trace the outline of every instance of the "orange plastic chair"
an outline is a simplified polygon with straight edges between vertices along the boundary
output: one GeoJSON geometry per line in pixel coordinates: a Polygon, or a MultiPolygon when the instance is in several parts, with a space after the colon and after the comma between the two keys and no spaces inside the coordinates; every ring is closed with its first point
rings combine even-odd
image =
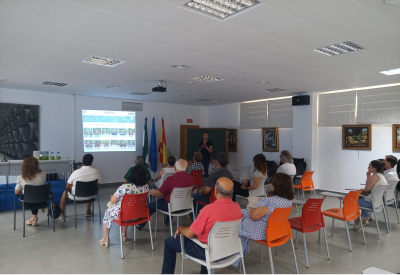
{"type": "Polygon", "coordinates": [[[190,175],[193,177],[194,181],[194,186],[193,190],[199,189],[205,186],[204,185],[204,184],[202,176],[203,170],[193,170],[195,171],[191,171],[190,175]]]}
{"type": "Polygon", "coordinates": [[[366,241],[362,223],[358,201],[359,196],[362,190],[357,191],[351,191],[346,195],[344,199],[342,208],[334,208],[323,211],[322,214],[332,218],[332,238],[334,234],[334,223],[335,219],[344,220],[347,233],[347,236],[349,244],[350,252],[352,252],[352,247],[350,238],[348,225],[348,221],[353,221],[359,218],[361,226],[364,242],[366,245],[366,241]]]}
{"type": "Polygon", "coordinates": [[[143,193],[141,194],[127,194],[123,196],[121,204],[121,209],[118,215],[118,220],[114,220],[112,221],[119,225],[120,236],[121,252],[121,258],[124,259],[123,247],[122,236],[122,226],[134,226],[134,240],[136,243],[136,225],[143,223],[148,221],[151,243],[152,251],[154,251],[150,219],[149,210],[147,206],[147,199],[148,193],[143,193]]]}
{"type": "Polygon", "coordinates": [[[314,192],[314,199],[315,197],[315,191],[313,182],[312,177],[314,171],[307,171],[302,175],[301,182],[299,185],[295,185],[293,186],[295,190],[301,190],[302,192],[303,200],[305,201],[304,191],[309,191],[313,190],[314,192]]]}
{"type": "MultiPolygon", "coordinates": [[[[315,199],[311,198],[307,200],[307,201],[303,207],[302,212],[302,217],[296,217],[289,219],[290,224],[292,229],[296,230],[296,249],[298,245],[298,231],[302,232],[305,253],[306,267],[309,268],[307,249],[305,235],[307,233],[318,231],[323,228],[325,239],[326,248],[328,260],[330,260],[328,245],[326,236],[325,225],[323,216],[321,212],[321,207],[326,196],[320,199],[315,199]]],[[[320,235],[318,235],[318,243],[319,239],[320,235]]]]}
{"type": "Polygon", "coordinates": [[[272,254],[271,247],[277,247],[282,245],[286,243],[290,239],[292,247],[295,265],[297,274],[299,273],[298,268],[293,241],[291,228],[288,219],[293,207],[289,208],[277,208],[273,211],[268,220],[268,225],[266,229],[266,241],[260,240],[252,240],[262,245],[261,248],[261,263],[263,260],[263,245],[268,247],[271,266],[271,271],[273,275],[274,272],[272,254]]]}

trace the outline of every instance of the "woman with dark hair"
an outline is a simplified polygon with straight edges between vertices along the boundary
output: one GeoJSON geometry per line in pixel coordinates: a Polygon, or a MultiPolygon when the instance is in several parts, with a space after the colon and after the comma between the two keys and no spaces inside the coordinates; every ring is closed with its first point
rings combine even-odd
{"type": "MultiPolygon", "coordinates": [[[[374,192],[376,187],[380,185],[386,185],[388,184],[385,178],[382,173],[384,166],[382,162],[378,160],[374,160],[369,163],[368,170],[366,174],[367,176],[366,185],[362,192],[369,191],[371,192],[366,196],[358,199],[358,203],[360,207],[372,208],[372,196],[374,192]]],[[[362,220],[363,226],[367,224],[372,221],[370,211],[365,210],[361,210],[362,220]]],[[[353,230],[357,230],[361,228],[361,226],[356,218],[353,230]]]]}
{"type": "Polygon", "coordinates": [[[200,152],[195,152],[194,154],[193,161],[190,165],[188,169],[187,170],[187,174],[191,174],[192,171],[203,171],[204,169],[204,167],[202,163],[201,164],[202,158],[202,156],[200,152]]]}
{"type": "Polygon", "coordinates": [[[267,164],[267,160],[263,154],[258,154],[253,157],[253,162],[255,171],[254,171],[252,179],[245,181],[242,185],[238,182],[234,182],[233,202],[236,201],[236,194],[244,197],[265,195],[264,186],[267,175],[268,169],[267,164]]]}
{"type": "MultiPolygon", "coordinates": [[[[288,175],[281,173],[275,175],[270,179],[270,183],[273,185],[274,189],[271,197],[265,197],[258,203],[256,208],[250,210],[242,209],[243,218],[239,227],[239,235],[242,244],[243,254],[249,254],[249,239],[258,240],[266,240],[265,230],[267,226],[269,217],[276,208],[287,208],[292,207],[292,201],[294,197],[293,184],[292,178],[288,175]]],[[[239,264],[239,260],[234,263],[234,267],[239,264]]]]}
{"type": "MultiPolygon", "coordinates": [[[[111,227],[114,220],[118,220],[118,214],[121,209],[121,203],[123,198],[125,194],[140,194],[149,192],[149,188],[147,182],[147,178],[145,170],[142,167],[136,166],[132,168],[129,179],[129,183],[126,183],[120,186],[112,196],[111,194],[111,201],[106,205],[110,207],[105,211],[103,222],[104,237],[99,241],[101,246],[104,245],[108,247],[109,243],[108,232],[111,227]]],[[[126,237],[127,227],[123,225],[122,230],[122,237],[124,243],[126,241],[126,237]]]]}
{"type": "MultiPolygon", "coordinates": [[[[46,176],[45,172],[39,169],[39,163],[37,159],[33,157],[28,157],[23,160],[21,171],[21,175],[17,179],[15,190],[15,194],[19,194],[23,193],[24,187],[26,185],[44,185],[46,180],[46,176]]],[[[37,224],[38,220],[37,213],[38,215],[38,209],[32,209],[32,218],[26,221],[26,224],[34,226],[37,224]]],[[[37,204],[29,204],[31,207],[37,204]]],[[[26,207],[29,203],[25,203],[26,207]]]]}

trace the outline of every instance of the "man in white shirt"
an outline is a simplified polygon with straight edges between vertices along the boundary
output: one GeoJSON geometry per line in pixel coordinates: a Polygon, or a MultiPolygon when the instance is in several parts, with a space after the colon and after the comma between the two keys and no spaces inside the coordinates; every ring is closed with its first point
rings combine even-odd
{"type": "MultiPolygon", "coordinates": [[[[276,172],[277,173],[283,173],[288,175],[293,179],[296,175],[296,168],[294,164],[293,163],[293,158],[291,154],[288,150],[282,150],[280,156],[280,160],[283,164],[280,166],[278,168],[276,172]]],[[[269,192],[273,191],[273,187],[272,184],[268,184],[265,186],[265,190],[268,192],[269,192]]]]}
{"type": "MultiPolygon", "coordinates": [[[[68,180],[66,185],[66,189],[68,189],[68,199],[73,200],[74,198],[72,194],[74,194],[77,181],[83,182],[87,182],[95,180],[98,180],[98,185],[102,179],[98,170],[92,167],[93,159],[94,159],[92,154],[86,154],[83,158],[83,166],[79,169],[74,171],[70,176],[68,180]]],[[[64,211],[66,203],[65,194],[65,190],[61,198],[60,204],[61,212],[60,219],[64,219],[64,211]]],[[[91,201],[87,205],[86,217],[90,217],[94,214],[91,210],[91,201]]],[[[77,197],[75,198],[77,201],[82,200],[88,200],[94,197],[77,197]]]]}
{"type": "Polygon", "coordinates": [[[384,166],[386,170],[383,173],[384,176],[387,182],[394,180],[399,181],[398,175],[396,170],[395,167],[398,161],[396,157],[392,155],[387,155],[385,158],[384,162],[384,166]]]}
{"type": "Polygon", "coordinates": [[[173,156],[169,156],[167,159],[168,167],[163,168],[160,172],[156,178],[156,182],[155,183],[151,183],[151,189],[156,188],[154,189],[159,189],[163,183],[165,179],[165,174],[174,174],[175,172],[175,166],[176,158],[173,156]]]}

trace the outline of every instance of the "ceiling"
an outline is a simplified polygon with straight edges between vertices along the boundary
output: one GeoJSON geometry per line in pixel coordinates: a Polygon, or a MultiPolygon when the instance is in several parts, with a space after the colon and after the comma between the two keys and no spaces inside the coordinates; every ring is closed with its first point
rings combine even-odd
{"type": "Polygon", "coordinates": [[[0,0],[0,78],[7,79],[0,83],[0,88],[24,89],[49,92],[88,95],[205,106],[285,96],[301,92],[318,92],[400,82],[400,76],[383,76],[379,71],[400,68],[400,4],[390,5],[380,0],[261,0],[259,5],[224,21],[206,16],[190,10],[183,5],[189,0],[68,0],[0,0]],[[365,48],[361,51],[330,57],[311,51],[317,48],[339,43],[349,40],[365,48]],[[122,60],[124,64],[112,68],[87,64],[81,62],[92,55],[122,60]],[[144,96],[133,96],[131,92],[151,92],[151,88],[156,86],[159,79],[167,81],[167,92],[144,96]],[[219,77],[226,80],[212,83],[198,82],[192,78],[204,75],[219,77]],[[64,87],[53,87],[41,85],[46,81],[69,83],[64,87]],[[266,93],[268,88],[285,88],[286,92],[266,93]],[[176,63],[190,66],[183,70],[170,68],[176,63]],[[209,99],[217,102],[196,102],[195,99],[209,99]],[[117,86],[117,89],[109,89],[105,86],[117,86]],[[270,82],[266,84],[257,84],[262,81],[270,82]]]}

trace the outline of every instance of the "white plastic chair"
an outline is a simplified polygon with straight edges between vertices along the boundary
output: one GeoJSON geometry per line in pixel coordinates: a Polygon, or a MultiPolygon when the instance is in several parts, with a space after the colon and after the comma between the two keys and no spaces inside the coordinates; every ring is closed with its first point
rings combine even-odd
{"type": "MultiPolygon", "coordinates": [[[[171,194],[170,199],[170,203],[168,203],[168,211],[163,211],[159,209],[156,209],[156,215],[155,234],[155,238],[157,231],[158,211],[164,214],[169,215],[171,236],[173,236],[172,223],[172,216],[177,216],[177,228],[179,225],[179,217],[184,216],[190,213],[194,213],[193,203],[192,202],[193,198],[192,198],[191,194],[193,187],[189,186],[190,187],[178,188],[174,188],[171,194]]],[[[193,216],[195,220],[195,215],[193,215],[193,216]]]]}
{"type": "Polygon", "coordinates": [[[400,223],[400,221],[397,206],[397,201],[395,196],[396,186],[398,182],[397,180],[390,180],[392,181],[388,181],[388,186],[384,194],[384,198],[386,209],[387,216],[388,218],[389,228],[391,228],[391,224],[389,216],[388,207],[388,205],[393,205],[394,203],[394,208],[395,208],[398,220],[398,223],[400,223]]]}
{"type": "Polygon", "coordinates": [[[213,273],[213,269],[226,267],[232,264],[241,257],[241,263],[243,267],[243,273],[246,275],[242,248],[240,239],[238,235],[238,228],[242,219],[229,222],[216,222],[209,233],[208,240],[208,244],[202,243],[195,238],[190,239],[201,247],[205,249],[206,260],[201,260],[186,254],[184,247],[184,238],[181,234],[182,263],[182,275],[184,271],[184,259],[190,259],[202,265],[207,267],[209,275],[213,273]]]}
{"type": "Polygon", "coordinates": [[[386,210],[383,199],[384,194],[388,186],[389,185],[382,185],[375,187],[375,188],[372,194],[372,208],[362,207],[358,207],[363,210],[368,210],[366,211],[374,212],[374,216],[376,223],[377,230],[378,234],[378,238],[380,238],[380,232],[376,213],[381,211],[383,210],[384,217],[388,232],[390,231],[388,223],[386,210]]]}

